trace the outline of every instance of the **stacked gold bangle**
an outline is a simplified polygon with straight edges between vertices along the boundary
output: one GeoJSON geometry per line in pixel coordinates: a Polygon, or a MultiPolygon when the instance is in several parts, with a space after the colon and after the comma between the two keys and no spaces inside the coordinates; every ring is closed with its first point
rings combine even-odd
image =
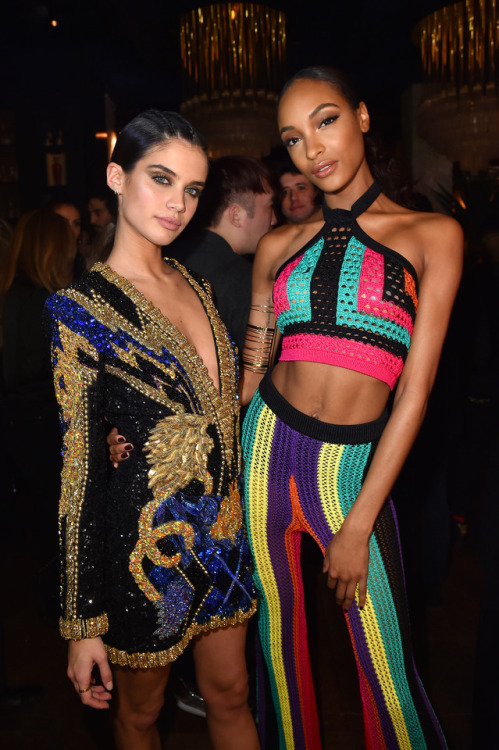
{"type": "Polygon", "coordinates": [[[270,328],[248,324],[245,343],[242,360],[244,367],[254,372],[268,369],[275,331],[275,328],[270,328]]]}

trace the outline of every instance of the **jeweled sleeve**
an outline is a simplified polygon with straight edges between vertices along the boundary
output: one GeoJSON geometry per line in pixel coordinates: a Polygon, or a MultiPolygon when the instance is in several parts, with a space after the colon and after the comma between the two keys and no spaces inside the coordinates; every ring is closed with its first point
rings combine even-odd
{"type": "Polygon", "coordinates": [[[79,640],[104,634],[109,629],[103,594],[105,529],[105,512],[107,457],[101,362],[98,345],[98,338],[95,334],[96,322],[85,314],[84,308],[58,293],[49,298],[46,305],[51,331],[52,363],[56,396],[58,401],[63,438],[63,463],[59,509],[59,531],[61,550],[61,608],[60,631],[63,638],[79,640]]]}

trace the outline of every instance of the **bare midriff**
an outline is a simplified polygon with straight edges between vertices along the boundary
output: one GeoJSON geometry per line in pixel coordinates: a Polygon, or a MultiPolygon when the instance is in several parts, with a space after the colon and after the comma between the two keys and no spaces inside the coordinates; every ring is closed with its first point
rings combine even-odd
{"type": "Polygon", "coordinates": [[[300,361],[278,361],[272,372],[272,381],[279,393],[297,410],[320,421],[335,424],[360,424],[372,421],[380,417],[386,406],[390,392],[389,386],[382,381],[367,375],[340,367],[321,363],[300,361]]]}

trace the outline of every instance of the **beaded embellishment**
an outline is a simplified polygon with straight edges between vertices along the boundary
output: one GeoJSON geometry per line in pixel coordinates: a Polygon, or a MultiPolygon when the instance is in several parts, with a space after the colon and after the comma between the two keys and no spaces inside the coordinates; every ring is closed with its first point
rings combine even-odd
{"type": "Polygon", "coordinates": [[[250,569],[251,559],[243,525],[239,484],[240,464],[237,365],[232,344],[214,307],[209,286],[194,280],[179,263],[168,260],[184,277],[198,295],[212,326],[218,362],[220,387],[215,386],[194,347],[131,283],[100,262],[78,284],[51,297],[46,305],[52,318],[54,377],[64,435],[63,489],[60,507],[61,539],[65,553],[62,578],[63,610],[61,633],[68,639],[103,635],[111,661],[132,666],[159,666],[177,657],[196,633],[242,621],[254,613],[255,598],[250,569]],[[114,424],[124,422],[136,449],[127,465],[121,465],[108,484],[105,415],[114,424]]]}

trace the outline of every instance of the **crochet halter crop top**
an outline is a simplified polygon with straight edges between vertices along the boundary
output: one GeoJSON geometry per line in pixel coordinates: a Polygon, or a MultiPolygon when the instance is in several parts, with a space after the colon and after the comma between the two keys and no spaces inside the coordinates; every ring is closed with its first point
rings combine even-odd
{"type": "Polygon", "coordinates": [[[409,349],[417,307],[417,275],[411,263],[398,253],[371,239],[359,226],[356,220],[376,199],[380,193],[378,183],[374,183],[353,205],[351,210],[331,209],[323,204],[325,222],[319,233],[284,263],[277,273],[273,295],[277,325],[282,334],[281,360],[313,361],[339,366],[369,375],[385,382],[393,389],[401,372],[409,349]]]}

